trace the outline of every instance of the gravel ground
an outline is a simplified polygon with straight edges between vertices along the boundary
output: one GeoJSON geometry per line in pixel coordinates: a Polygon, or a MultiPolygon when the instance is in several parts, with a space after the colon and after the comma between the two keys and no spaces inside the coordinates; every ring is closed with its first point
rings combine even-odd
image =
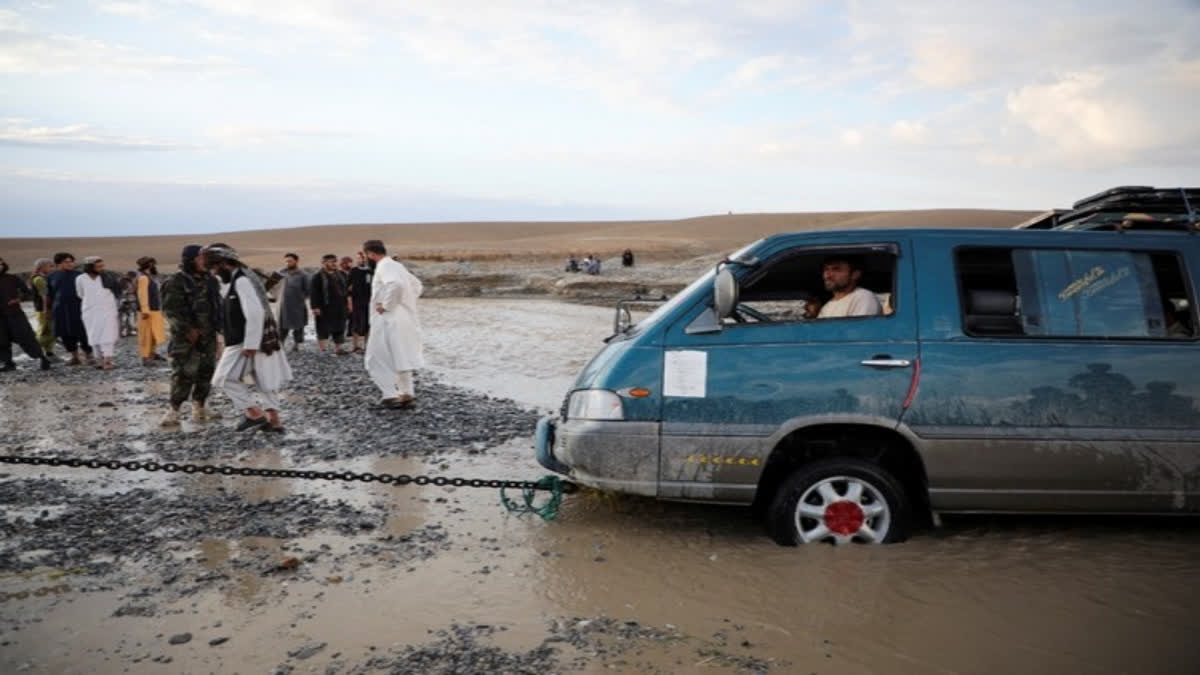
{"type": "MultiPolygon", "coordinates": [[[[423,644],[406,646],[387,654],[370,657],[354,666],[336,662],[326,671],[359,675],[379,672],[392,674],[425,673],[440,675],[463,673],[504,673],[538,675],[585,670],[592,663],[606,663],[608,668],[646,673],[668,673],[689,671],[699,666],[720,667],[728,671],[743,673],[767,673],[774,667],[786,668],[790,664],[765,660],[745,653],[754,646],[746,641],[734,648],[725,648],[726,634],[720,633],[707,641],[681,634],[675,627],[657,628],[601,616],[561,618],[548,622],[545,639],[538,646],[522,651],[508,651],[487,643],[493,636],[507,629],[502,626],[453,624],[443,629],[429,631],[431,639],[423,644]],[[678,657],[671,665],[643,658],[647,649],[659,650],[670,645],[677,646],[678,657]]],[[[291,672],[293,661],[279,665],[276,672],[291,672]]]]}
{"type": "MultiPolygon", "coordinates": [[[[183,431],[161,429],[155,425],[165,409],[159,397],[128,384],[169,381],[168,367],[143,368],[125,354],[118,371],[100,372],[84,367],[59,366],[48,372],[24,370],[6,374],[2,382],[34,388],[44,384],[93,388],[95,396],[60,398],[58,389],[33,394],[22,403],[37,403],[60,414],[49,416],[36,425],[7,426],[0,431],[0,444],[22,453],[33,447],[45,447],[45,438],[70,437],[64,432],[80,425],[79,416],[93,410],[119,414],[125,411],[142,418],[107,420],[95,423],[82,447],[53,448],[58,455],[124,458],[148,453],[162,460],[179,461],[229,459],[268,445],[281,447],[298,462],[306,460],[336,460],[367,456],[429,456],[453,452],[477,453],[518,436],[529,436],[536,423],[537,413],[511,401],[481,395],[444,384],[427,375],[417,375],[418,408],[404,411],[387,410],[378,405],[378,394],[356,355],[337,357],[306,351],[288,355],[294,369],[301,374],[285,392],[283,419],[288,432],[281,438],[256,432],[240,433],[233,429],[238,417],[219,392],[212,395],[211,406],[225,418],[197,427],[187,424],[183,431]],[[140,412],[150,404],[149,420],[140,412]]],[[[184,420],[191,406],[184,404],[184,420]]]]}
{"type": "MultiPolygon", "coordinates": [[[[139,488],[113,493],[98,493],[88,489],[89,482],[75,480],[27,479],[0,482],[0,506],[12,515],[0,524],[4,537],[0,550],[0,570],[21,572],[44,568],[68,569],[96,576],[116,572],[126,565],[139,564],[175,567],[173,554],[204,538],[267,537],[288,540],[326,531],[349,537],[368,535],[382,526],[387,514],[379,503],[361,509],[348,503],[295,495],[251,503],[219,486],[214,494],[168,495],[158,490],[139,488]]],[[[421,528],[401,538],[390,537],[385,546],[402,554],[404,559],[430,558],[449,538],[437,524],[421,528]]]]}

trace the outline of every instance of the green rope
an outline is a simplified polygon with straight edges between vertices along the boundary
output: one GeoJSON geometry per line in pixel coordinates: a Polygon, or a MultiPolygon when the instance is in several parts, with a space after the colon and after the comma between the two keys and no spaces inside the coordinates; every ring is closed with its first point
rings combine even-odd
{"type": "Polygon", "coordinates": [[[564,492],[564,483],[557,475],[547,475],[536,481],[536,487],[522,488],[523,505],[508,498],[503,486],[500,491],[501,502],[508,511],[521,515],[532,513],[537,515],[546,521],[554,520],[558,514],[564,492]],[[551,495],[545,503],[539,506],[534,505],[535,494],[539,489],[551,491],[551,495]]]}

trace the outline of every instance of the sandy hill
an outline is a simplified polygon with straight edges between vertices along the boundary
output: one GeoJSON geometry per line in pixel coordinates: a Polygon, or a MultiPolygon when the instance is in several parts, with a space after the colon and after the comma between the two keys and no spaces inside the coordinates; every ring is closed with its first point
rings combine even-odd
{"type": "Polygon", "coordinates": [[[352,254],[365,239],[379,238],[403,258],[417,260],[527,260],[564,257],[571,252],[611,257],[630,247],[643,260],[677,260],[735,248],[759,237],[780,232],[835,228],[910,227],[1011,227],[1036,213],[1024,211],[946,209],[938,210],[773,214],[734,214],[671,220],[590,222],[477,222],[328,225],[192,235],[66,238],[0,238],[0,253],[15,270],[24,270],[38,257],[66,249],[80,259],[87,255],[100,255],[115,269],[130,269],[138,256],[149,255],[158,258],[161,270],[171,270],[183,244],[223,242],[236,247],[248,263],[273,268],[286,251],[299,253],[302,265],[317,265],[321,253],[352,254]]]}

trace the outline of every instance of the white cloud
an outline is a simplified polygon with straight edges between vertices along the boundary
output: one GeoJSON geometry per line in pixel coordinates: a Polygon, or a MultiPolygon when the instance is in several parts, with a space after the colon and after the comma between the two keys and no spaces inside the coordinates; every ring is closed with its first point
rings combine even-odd
{"type": "Polygon", "coordinates": [[[96,4],[97,10],[104,13],[141,18],[148,18],[151,14],[151,9],[150,4],[144,1],[131,2],[129,1],[112,1],[110,2],[100,2],[96,4]]]}
{"type": "Polygon", "coordinates": [[[92,70],[127,73],[171,72],[199,74],[226,73],[241,69],[234,61],[221,57],[191,58],[151,53],[134,47],[112,44],[87,37],[34,31],[17,13],[0,10],[0,72],[48,74],[92,70]]]}
{"type": "Polygon", "coordinates": [[[905,64],[877,87],[882,101],[917,107],[920,128],[909,120],[891,123],[890,137],[899,143],[921,142],[924,148],[938,147],[965,154],[984,166],[1091,169],[1131,166],[1195,166],[1200,159],[1200,122],[1192,112],[1200,102],[1200,54],[1193,37],[1200,32],[1200,8],[1189,0],[1154,0],[1135,12],[1129,5],[1097,5],[1079,0],[1049,0],[1036,6],[1020,3],[966,4],[943,0],[903,4],[863,0],[848,7],[852,43],[871,49],[881,61],[905,64]]]}
{"type": "Polygon", "coordinates": [[[916,40],[912,48],[910,72],[920,83],[937,88],[953,88],[973,83],[976,76],[971,50],[965,45],[955,40],[944,37],[924,37],[916,40]]]}
{"type": "Polygon", "coordinates": [[[731,76],[732,83],[736,86],[747,86],[757,83],[768,73],[779,70],[784,64],[785,57],[779,53],[773,55],[756,57],[744,62],[731,76]]]}
{"type": "Polygon", "coordinates": [[[732,29],[709,16],[697,16],[694,7],[627,3],[620,5],[506,0],[446,3],[439,0],[414,0],[400,4],[372,0],[320,1],[299,4],[282,0],[190,0],[191,4],[220,17],[250,19],[263,26],[252,31],[210,31],[210,36],[227,42],[236,35],[246,35],[243,45],[250,49],[260,39],[343,53],[371,46],[398,47],[428,67],[450,77],[532,84],[593,93],[614,101],[633,103],[659,110],[681,110],[673,94],[680,76],[696,65],[729,55],[732,29]]]}
{"type": "Polygon", "coordinates": [[[841,133],[840,137],[842,142],[846,145],[852,147],[857,147],[862,145],[865,139],[864,135],[861,131],[854,129],[847,129],[841,133]]]}
{"type": "Polygon", "coordinates": [[[0,32],[21,31],[28,30],[28,25],[25,19],[18,13],[14,11],[6,9],[0,9],[0,32]]]}
{"type": "Polygon", "coordinates": [[[16,118],[0,119],[0,146],[18,146],[52,148],[65,148],[91,150],[132,150],[155,151],[185,149],[187,145],[142,137],[107,133],[86,124],[77,124],[54,127],[50,126],[34,126],[29,120],[16,118]]]}
{"type": "Polygon", "coordinates": [[[919,143],[924,142],[927,138],[927,129],[924,123],[916,121],[904,120],[898,120],[891,125],[890,133],[891,137],[898,141],[906,143],[919,143]]]}
{"type": "Polygon", "coordinates": [[[248,125],[222,125],[209,130],[207,135],[220,145],[235,148],[256,148],[306,144],[319,141],[329,141],[349,138],[355,135],[346,131],[312,128],[276,128],[248,125]]]}
{"type": "Polygon", "coordinates": [[[1156,155],[1185,156],[1200,160],[1200,121],[1194,113],[1197,89],[1180,89],[1180,80],[1187,81],[1196,66],[1187,63],[1177,70],[1155,73],[1101,70],[1065,74],[1053,82],[1023,86],[1007,95],[1007,108],[1012,117],[1033,132],[1040,143],[1036,154],[1051,160],[1079,166],[1103,166],[1147,160],[1156,155]]]}
{"type": "Polygon", "coordinates": [[[828,4],[825,0],[717,0],[727,3],[730,7],[743,14],[757,19],[772,22],[777,22],[787,20],[794,20],[804,17],[814,10],[828,4]]]}

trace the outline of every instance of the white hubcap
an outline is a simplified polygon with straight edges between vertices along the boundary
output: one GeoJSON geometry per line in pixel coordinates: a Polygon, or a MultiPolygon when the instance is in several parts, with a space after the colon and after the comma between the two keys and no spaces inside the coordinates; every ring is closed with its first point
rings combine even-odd
{"type": "Polygon", "coordinates": [[[890,525],[890,513],[887,502],[880,491],[869,483],[858,478],[846,476],[836,476],[821,480],[807,489],[797,504],[795,515],[795,526],[802,543],[829,541],[839,545],[855,542],[866,543],[881,543],[887,535],[890,525]]]}

